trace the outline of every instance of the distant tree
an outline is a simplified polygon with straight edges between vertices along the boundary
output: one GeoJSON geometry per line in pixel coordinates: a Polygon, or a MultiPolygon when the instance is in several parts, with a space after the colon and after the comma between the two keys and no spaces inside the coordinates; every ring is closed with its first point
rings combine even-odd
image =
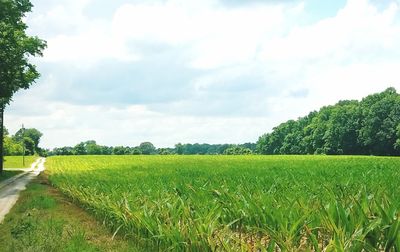
{"type": "Polygon", "coordinates": [[[38,152],[36,152],[35,143],[32,139],[28,137],[24,137],[23,139],[23,143],[25,147],[25,155],[34,155],[34,154],[38,152]]]}
{"type": "Polygon", "coordinates": [[[226,155],[248,155],[252,154],[252,151],[248,148],[246,148],[238,146],[233,146],[226,149],[225,150],[223,154],[226,155]]]}
{"type": "Polygon", "coordinates": [[[85,146],[85,144],[86,143],[82,142],[78,144],[73,147],[73,151],[74,155],[85,155],[87,154],[85,146]]]}
{"type": "Polygon", "coordinates": [[[74,155],[74,152],[72,147],[64,146],[66,147],[57,148],[53,149],[53,150],[51,154],[54,155],[74,155]]]}
{"type": "Polygon", "coordinates": [[[169,148],[159,148],[158,150],[157,148],[157,153],[160,155],[169,155],[174,154],[173,150],[169,148]]]}
{"type": "Polygon", "coordinates": [[[139,147],[142,153],[142,154],[147,155],[154,154],[156,153],[156,149],[152,143],[148,142],[144,142],[140,144],[139,147]]]}
{"type": "Polygon", "coordinates": [[[48,149],[38,148],[37,153],[39,156],[43,157],[47,157],[49,155],[49,151],[48,149]]]}
{"type": "Polygon", "coordinates": [[[219,144],[211,144],[213,145],[208,145],[207,152],[207,154],[211,155],[220,154],[222,153],[219,153],[219,149],[221,145],[219,144]]]}
{"type": "Polygon", "coordinates": [[[225,150],[233,146],[230,144],[223,144],[219,146],[217,150],[218,155],[219,154],[223,154],[225,150]]]}
{"type": "Polygon", "coordinates": [[[23,147],[22,142],[16,142],[9,136],[5,136],[4,139],[4,155],[6,156],[11,155],[15,156],[22,155],[23,151],[23,147]]]}
{"type": "Polygon", "coordinates": [[[134,147],[133,149],[132,147],[130,154],[135,155],[141,155],[142,153],[141,149],[138,147],[134,147]]]}
{"type": "Polygon", "coordinates": [[[251,148],[256,149],[256,143],[248,143],[236,145],[228,144],[207,144],[205,143],[201,144],[197,143],[193,144],[176,144],[174,148],[161,148],[157,149],[149,142],[142,143],[141,146],[133,147],[115,146],[117,147],[102,146],[98,145],[94,140],[89,140],[91,141],[82,142],[72,147],[55,148],[50,151],[40,149],[44,154],[42,155],[84,155],[88,154],[97,155],[125,155],[158,154],[163,155],[176,154],[180,153],[186,155],[201,155],[205,154],[210,155],[223,154],[226,149],[233,147],[239,147],[240,150],[246,150],[243,152],[239,152],[235,154],[243,154],[254,153],[251,148]]]}
{"type": "Polygon", "coordinates": [[[43,135],[40,131],[34,128],[30,128],[26,129],[19,129],[15,134],[13,137],[13,139],[17,142],[21,142],[23,138],[24,139],[31,139],[29,140],[25,140],[25,142],[30,142],[26,144],[24,145],[28,145],[27,144],[30,146],[32,145],[31,140],[33,143],[33,147],[29,147],[30,153],[34,154],[34,153],[38,153],[40,140],[43,135]]]}
{"type": "Polygon", "coordinates": [[[113,152],[113,147],[106,146],[102,146],[102,154],[107,155],[111,155],[113,152]]]}
{"type": "Polygon", "coordinates": [[[175,150],[177,154],[182,155],[183,153],[183,145],[180,143],[179,143],[175,145],[175,150]]]}
{"type": "Polygon", "coordinates": [[[88,141],[87,140],[84,144],[86,151],[87,154],[90,155],[98,155],[102,154],[102,147],[97,144],[96,141],[92,140],[88,141]]]}
{"type": "Polygon", "coordinates": [[[256,143],[249,143],[251,142],[247,143],[241,144],[239,146],[244,148],[248,148],[249,149],[254,153],[256,152],[256,145],[257,147],[256,143]]]}
{"type": "Polygon", "coordinates": [[[46,42],[38,38],[29,36],[26,33],[27,26],[24,22],[24,18],[27,12],[31,11],[32,5],[29,0],[2,0],[0,3],[0,87],[0,174],[3,169],[3,142],[4,112],[6,105],[10,102],[13,95],[20,89],[26,89],[40,76],[34,65],[28,62],[31,56],[41,56],[43,50],[46,46],[46,42]]]}
{"type": "Polygon", "coordinates": [[[130,153],[130,148],[128,147],[121,146],[117,146],[113,148],[113,154],[116,155],[126,155],[130,153]]]}

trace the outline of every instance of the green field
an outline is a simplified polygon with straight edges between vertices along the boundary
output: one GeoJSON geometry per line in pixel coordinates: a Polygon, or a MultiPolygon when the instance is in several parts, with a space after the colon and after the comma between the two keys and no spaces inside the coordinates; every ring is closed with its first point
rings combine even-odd
{"type": "Polygon", "coordinates": [[[400,158],[377,157],[329,156],[72,156],[47,158],[46,166],[50,181],[64,193],[86,208],[115,231],[149,249],[202,251],[209,250],[298,250],[353,251],[400,250],[400,185],[400,158]]]}
{"type": "Polygon", "coordinates": [[[36,156],[25,156],[25,165],[23,165],[23,157],[21,156],[5,156],[4,159],[5,160],[4,164],[4,168],[29,168],[34,161],[39,157],[36,156]]]}

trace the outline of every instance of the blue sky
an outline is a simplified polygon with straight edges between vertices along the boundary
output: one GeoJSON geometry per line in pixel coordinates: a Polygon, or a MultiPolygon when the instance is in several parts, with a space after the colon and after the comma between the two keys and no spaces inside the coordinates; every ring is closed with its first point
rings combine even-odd
{"type": "Polygon", "coordinates": [[[238,143],[257,141],[258,137],[283,121],[305,115],[309,112],[344,99],[359,99],[368,94],[381,91],[390,86],[400,89],[399,70],[400,64],[400,4],[398,0],[300,1],[294,0],[280,1],[198,0],[148,1],[130,0],[103,1],[97,0],[33,0],[34,10],[26,19],[29,26],[29,32],[47,40],[48,45],[43,58],[33,59],[43,75],[31,89],[17,93],[6,113],[6,126],[14,133],[23,122],[27,127],[35,127],[44,133],[41,145],[48,148],[75,144],[92,138],[101,144],[134,146],[149,140],[159,147],[173,146],[177,142],[238,143]]]}

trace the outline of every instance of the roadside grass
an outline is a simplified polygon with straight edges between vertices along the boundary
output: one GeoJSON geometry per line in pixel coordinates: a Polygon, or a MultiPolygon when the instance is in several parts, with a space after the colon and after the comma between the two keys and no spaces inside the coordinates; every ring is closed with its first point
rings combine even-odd
{"type": "Polygon", "coordinates": [[[4,168],[29,168],[34,161],[39,157],[36,156],[25,156],[25,165],[23,165],[23,157],[21,156],[5,156],[4,159],[4,168]]]}
{"type": "Polygon", "coordinates": [[[23,172],[21,171],[8,171],[4,170],[0,175],[0,182],[12,177],[21,173],[23,172]]]}
{"type": "Polygon", "coordinates": [[[139,251],[135,245],[119,236],[112,238],[113,234],[103,225],[99,223],[92,217],[72,203],[47,183],[47,179],[42,175],[29,184],[26,190],[22,192],[18,201],[0,226],[0,251],[64,251],[68,252],[81,251],[139,251]]]}

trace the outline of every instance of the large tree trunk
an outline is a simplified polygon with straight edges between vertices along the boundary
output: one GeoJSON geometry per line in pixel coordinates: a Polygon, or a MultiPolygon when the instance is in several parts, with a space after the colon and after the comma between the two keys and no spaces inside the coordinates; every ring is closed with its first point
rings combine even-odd
{"type": "Polygon", "coordinates": [[[2,174],[3,170],[4,151],[4,145],[3,147],[4,139],[4,105],[2,104],[0,104],[0,174],[2,174]]]}

